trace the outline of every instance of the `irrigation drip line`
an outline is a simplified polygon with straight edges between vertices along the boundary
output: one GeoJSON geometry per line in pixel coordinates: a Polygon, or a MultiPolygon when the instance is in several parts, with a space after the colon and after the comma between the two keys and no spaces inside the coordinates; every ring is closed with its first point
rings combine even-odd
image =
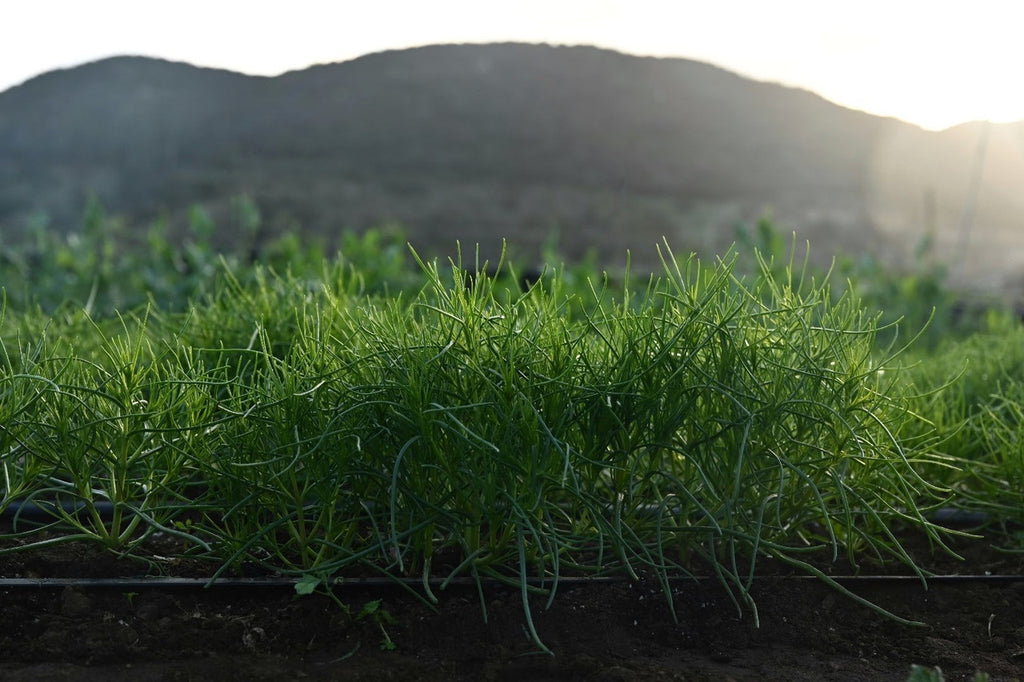
{"type": "MultiPolygon", "coordinates": [[[[130,589],[200,588],[294,588],[301,578],[240,578],[222,579],[158,577],[154,578],[0,578],[0,589],[29,588],[63,588],[68,587],[130,589]]],[[[421,578],[345,578],[331,583],[331,589],[414,587],[424,585],[421,578]]],[[[983,574],[951,574],[926,577],[927,583],[948,584],[988,583],[999,584],[1024,582],[1024,574],[989,575],[983,574]]],[[[895,584],[920,583],[922,579],[914,575],[840,575],[827,577],[835,582],[845,584],[895,584]]],[[[439,589],[442,585],[464,587],[474,586],[515,588],[508,582],[490,578],[475,579],[464,577],[447,579],[435,578],[427,581],[431,587],[439,589]]],[[[600,577],[560,577],[557,582],[560,587],[607,585],[634,582],[627,576],[604,576],[600,577]]],[[[821,581],[816,575],[768,575],[756,577],[754,581],[821,581]]],[[[695,582],[714,582],[720,579],[715,576],[671,576],[666,579],[672,583],[695,582]]],[[[555,581],[535,578],[526,581],[530,587],[552,587],[555,581]]]]}

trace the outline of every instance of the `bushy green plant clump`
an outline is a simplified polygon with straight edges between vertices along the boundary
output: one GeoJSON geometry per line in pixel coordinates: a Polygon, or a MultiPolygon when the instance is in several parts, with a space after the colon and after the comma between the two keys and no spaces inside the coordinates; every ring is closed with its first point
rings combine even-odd
{"type": "MultiPolygon", "coordinates": [[[[150,234],[150,255],[113,258],[110,243],[119,228],[94,205],[82,237],[48,242],[30,254],[40,283],[9,291],[0,324],[0,507],[29,501],[51,516],[45,524],[20,521],[0,552],[81,539],[154,563],[147,541],[155,532],[177,540],[183,553],[208,559],[218,574],[246,563],[313,578],[318,586],[351,571],[422,577],[426,598],[433,598],[432,579],[491,576],[528,590],[556,587],[562,575],[713,573],[744,604],[759,561],[767,556],[829,580],[818,563],[823,556],[855,563],[868,554],[913,564],[895,538],[895,528],[915,528],[943,544],[926,513],[942,503],[1009,514],[1023,507],[1020,332],[1009,326],[912,360],[895,357],[878,338],[887,313],[864,305],[871,298],[852,276],[834,291],[827,276],[792,267],[766,223],[761,232],[769,247],[740,272],[732,255],[714,264],[676,260],[666,248],[661,277],[624,276],[619,284],[574,270],[550,269],[525,293],[513,281],[483,276],[484,264],[417,262],[394,232],[343,236],[337,258],[288,236],[261,245],[259,266],[241,252],[220,257],[210,245],[213,223],[197,209],[184,248],[172,247],[159,228],[150,234]]],[[[5,252],[5,280],[28,260],[5,252]]],[[[254,234],[259,219],[253,208],[240,214],[254,234]]]]}
{"type": "Polygon", "coordinates": [[[913,409],[924,418],[920,424],[939,437],[932,449],[947,456],[948,465],[930,471],[933,478],[946,481],[957,490],[956,506],[991,513],[994,519],[1006,522],[1024,521],[1024,327],[1013,324],[978,333],[966,339],[951,341],[910,366],[906,379],[918,394],[913,409]]]}
{"type": "MultiPolygon", "coordinates": [[[[846,282],[840,291],[857,297],[864,309],[880,311],[879,324],[885,330],[876,337],[881,347],[917,335],[911,349],[899,362],[909,368],[901,382],[911,394],[912,410],[920,417],[904,435],[904,443],[913,440],[916,448],[931,451],[930,463],[917,466],[923,477],[952,491],[948,506],[988,514],[998,543],[1019,549],[1021,536],[1006,525],[1024,521],[1024,350],[1024,332],[1019,319],[1005,303],[958,301],[955,293],[945,285],[945,268],[931,259],[928,242],[923,242],[917,254],[918,269],[912,273],[883,268],[875,259],[839,257],[834,275],[846,282]]],[[[749,234],[745,242],[771,254],[777,274],[786,265],[784,243],[772,224],[762,220],[753,238],[749,234]]]]}
{"type": "MultiPolygon", "coordinates": [[[[479,276],[468,286],[463,267],[422,263],[426,286],[412,297],[367,295],[359,272],[340,262],[329,264],[319,282],[258,269],[243,283],[228,270],[211,296],[184,315],[158,311],[95,323],[75,315],[49,319],[49,327],[23,325],[16,345],[5,345],[3,498],[65,504],[52,509],[54,520],[115,550],[143,557],[146,536],[157,531],[181,538],[184,550],[227,568],[254,561],[272,570],[329,576],[357,568],[394,576],[432,577],[491,576],[523,586],[533,578],[554,587],[562,574],[713,572],[746,603],[758,558],[768,556],[824,577],[804,556],[822,550],[855,560],[864,550],[913,565],[889,530],[898,521],[936,536],[919,511],[933,500],[932,488],[914,472],[919,455],[900,442],[911,416],[897,384],[875,355],[874,324],[849,297],[833,301],[825,283],[774,274],[765,262],[759,277],[737,279],[730,259],[708,267],[691,258],[679,263],[666,251],[665,274],[637,291],[594,283],[588,300],[564,291],[555,276],[522,293],[479,276]],[[97,502],[112,504],[113,520],[100,515],[97,502]]],[[[22,541],[4,551],[33,546],[34,529],[21,527],[22,541]]]]}

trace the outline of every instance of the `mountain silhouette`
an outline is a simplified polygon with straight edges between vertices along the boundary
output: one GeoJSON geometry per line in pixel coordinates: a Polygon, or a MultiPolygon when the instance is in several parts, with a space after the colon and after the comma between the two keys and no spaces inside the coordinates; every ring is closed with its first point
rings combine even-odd
{"type": "Polygon", "coordinates": [[[924,235],[932,236],[943,254],[963,260],[963,277],[1007,276],[1024,256],[1015,243],[1024,203],[1015,187],[1024,169],[1024,127],[972,124],[933,134],[901,121],[843,108],[807,91],[747,79],[693,60],[642,58],[596,48],[514,44],[436,46],[385,52],[265,78],[141,57],[118,57],[44,74],[0,94],[0,230],[17,236],[34,217],[46,213],[55,229],[75,229],[87,196],[92,192],[113,212],[141,222],[162,213],[181,223],[189,205],[200,202],[216,216],[227,214],[231,198],[247,193],[260,207],[269,231],[295,226],[326,236],[394,220],[403,224],[413,243],[429,254],[450,252],[456,240],[493,249],[504,238],[529,253],[557,231],[562,251],[571,257],[591,248],[615,260],[629,247],[641,260],[654,257],[653,245],[665,235],[676,250],[719,251],[735,238],[735,226],[770,210],[783,229],[794,229],[824,258],[836,250],[907,254],[924,235]]]}

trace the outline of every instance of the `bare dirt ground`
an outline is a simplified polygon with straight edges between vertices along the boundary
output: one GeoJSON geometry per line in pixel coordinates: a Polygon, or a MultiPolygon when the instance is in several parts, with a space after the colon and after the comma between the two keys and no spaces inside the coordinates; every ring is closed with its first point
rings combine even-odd
{"type": "MultiPolygon", "coordinates": [[[[436,613],[400,587],[342,587],[336,594],[351,607],[348,614],[324,595],[298,597],[292,588],[224,588],[5,587],[0,590],[4,627],[0,629],[0,679],[9,681],[284,680],[788,680],[906,680],[911,664],[941,667],[947,680],[967,680],[980,669],[996,680],[1024,680],[1024,580],[932,581],[925,590],[919,582],[868,581],[848,584],[857,593],[906,618],[924,621],[924,627],[904,625],[882,617],[815,580],[767,575],[753,583],[760,621],[758,628],[750,611],[740,612],[716,582],[676,581],[671,586],[679,620],[674,622],[657,581],[561,587],[550,609],[542,597],[530,602],[537,633],[554,655],[540,653],[529,637],[518,590],[492,586],[483,593],[487,621],[476,588],[461,586],[442,591],[436,613]],[[395,622],[357,616],[366,604],[378,600],[395,622]],[[382,648],[385,631],[396,649],[382,648]]],[[[0,577],[106,577],[139,575],[139,564],[121,562],[90,547],[65,545],[43,551],[0,556],[0,577]]],[[[935,557],[922,548],[917,560],[941,573],[1009,575],[1024,574],[1024,555],[994,552],[985,541],[959,542],[966,563],[935,557]]],[[[861,572],[878,572],[865,564],[861,572]]]]}

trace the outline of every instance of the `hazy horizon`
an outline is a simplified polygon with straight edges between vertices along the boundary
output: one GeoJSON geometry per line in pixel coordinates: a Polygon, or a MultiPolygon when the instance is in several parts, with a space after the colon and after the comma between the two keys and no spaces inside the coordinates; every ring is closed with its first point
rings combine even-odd
{"type": "Polygon", "coordinates": [[[706,62],[753,79],[807,89],[842,106],[901,119],[935,131],[973,120],[1024,121],[1024,93],[1008,85],[1017,79],[1016,65],[1024,62],[1024,45],[1015,39],[1016,11],[1001,2],[978,2],[968,11],[913,0],[897,4],[868,0],[853,8],[796,0],[770,4],[739,0],[715,3],[600,0],[525,1],[484,6],[464,0],[449,0],[428,5],[399,1],[384,8],[308,0],[298,0],[284,9],[263,3],[181,1],[169,12],[158,13],[125,0],[100,0],[87,4],[64,1],[21,3],[9,10],[6,25],[18,29],[4,41],[6,54],[0,62],[0,92],[48,71],[124,54],[148,56],[255,75],[275,75],[315,64],[347,61],[369,53],[444,43],[516,42],[591,45],[640,56],[679,57],[706,62]]]}

